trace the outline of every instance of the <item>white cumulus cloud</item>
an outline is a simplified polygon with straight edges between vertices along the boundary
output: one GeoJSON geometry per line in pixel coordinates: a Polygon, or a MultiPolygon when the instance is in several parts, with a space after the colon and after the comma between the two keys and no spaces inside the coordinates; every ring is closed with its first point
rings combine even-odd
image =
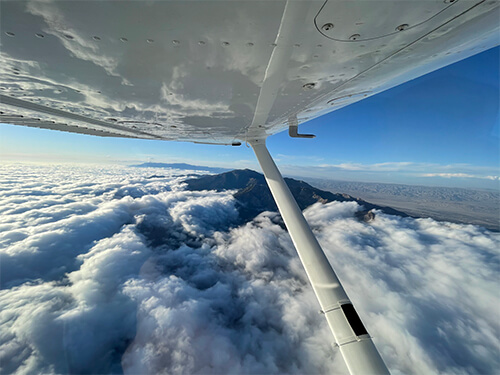
{"type": "MultiPolygon", "coordinates": [[[[237,212],[231,192],[186,192],[183,171],[119,167],[5,165],[0,168],[0,267],[1,275],[0,306],[0,364],[2,373],[123,373],[127,374],[312,373],[348,373],[326,324],[289,237],[276,214],[267,211],[244,225],[236,226],[237,212]]],[[[359,222],[353,215],[360,207],[353,202],[309,206],[305,214],[387,364],[393,374],[490,374],[499,369],[500,327],[498,316],[499,235],[476,226],[392,216],[378,212],[372,223],[359,222]]]]}

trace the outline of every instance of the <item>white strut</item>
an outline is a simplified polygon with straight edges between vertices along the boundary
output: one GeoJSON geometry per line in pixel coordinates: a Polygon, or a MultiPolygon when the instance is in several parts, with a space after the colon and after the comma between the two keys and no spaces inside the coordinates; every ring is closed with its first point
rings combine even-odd
{"type": "Polygon", "coordinates": [[[259,139],[250,142],[264,173],[266,180],[307,274],[336,342],[351,374],[389,374],[388,370],[347,296],[339,280],[319,244],[267,149],[265,140],[259,139]]]}

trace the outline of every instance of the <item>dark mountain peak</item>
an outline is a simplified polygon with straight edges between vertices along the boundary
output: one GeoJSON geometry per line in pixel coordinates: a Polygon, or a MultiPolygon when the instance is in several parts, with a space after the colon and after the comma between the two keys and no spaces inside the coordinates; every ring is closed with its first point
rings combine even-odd
{"type": "MultiPolygon", "coordinates": [[[[214,190],[218,191],[229,190],[237,190],[233,195],[238,202],[238,209],[240,214],[240,218],[244,221],[251,219],[263,211],[277,211],[277,207],[263,175],[250,169],[244,169],[240,170],[235,170],[215,175],[202,176],[198,178],[186,180],[189,190],[214,190]]],[[[388,207],[383,207],[372,204],[358,198],[345,194],[328,192],[316,188],[303,181],[285,177],[285,181],[290,189],[299,206],[303,210],[316,202],[326,203],[334,201],[353,201],[364,206],[365,210],[379,209],[386,213],[403,216],[407,216],[406,214],[388,207]]]]}
{"type": "Polygon", "coordinates": [[[184,181],[188,184],[190,190],[215,190],[219,191],[237,189],[244,189],[249,186],[254,186],[261,183],[265,184],[266,183],[263,175],[250,169],[240,169],[214,175],[205,176],[198,178],[184,181]]]}

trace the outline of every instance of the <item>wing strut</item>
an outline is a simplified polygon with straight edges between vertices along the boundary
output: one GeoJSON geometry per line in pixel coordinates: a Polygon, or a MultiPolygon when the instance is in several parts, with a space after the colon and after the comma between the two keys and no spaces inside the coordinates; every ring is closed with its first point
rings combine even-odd
{"type": "Polygon", "coordinates": [[[264,173],[267,182],[281,214],[319,302],[336,342],[351,374],[389,374],[388,370],[362,323],[335,273],[308,224],[267,149],[263,138],[250,142],[264,173]]]}

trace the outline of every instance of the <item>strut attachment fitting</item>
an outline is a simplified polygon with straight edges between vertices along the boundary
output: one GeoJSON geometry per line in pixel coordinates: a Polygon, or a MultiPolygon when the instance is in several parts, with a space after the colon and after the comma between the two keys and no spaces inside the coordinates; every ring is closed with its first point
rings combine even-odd
{"type": "Polygon", "coordinates": [[[298,131],[298,121],[296,115],[289,117],[288,121],[289,125],[289,133],[290,137],[299,138],[315,138],[316,136],[312,134],[299,134],[298,131]]]}

